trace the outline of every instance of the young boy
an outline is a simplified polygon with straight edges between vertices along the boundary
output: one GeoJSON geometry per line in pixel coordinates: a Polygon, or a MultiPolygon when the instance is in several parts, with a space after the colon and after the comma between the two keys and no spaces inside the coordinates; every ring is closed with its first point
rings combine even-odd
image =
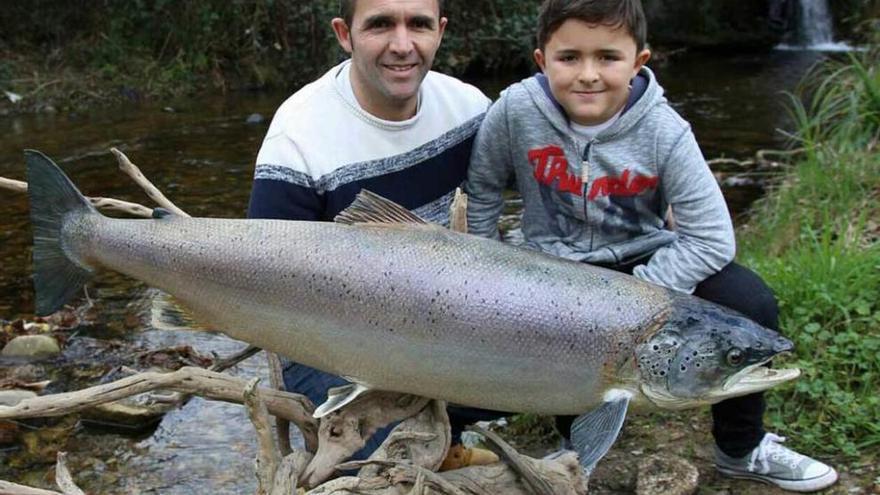
{"type": "MultiPolygon", "coordinates": [[[[646,20],[639,0],[546,0],[541,7],[534,60],[543,72],[508,87],[488,113],[476,138],[466,188],[469,195],[468,220],[471,233],[497,238],[497,222],[503,207],[502,193],[512,172],[524,204],[522,227],[526,247],[625,272],[652,283],[693,294],[739,311],[766,327],[777,330],[777,306],[772,293],[756,274],[732,262],[735,252],[734,230],[722,194],[702,155],[689,125],[669,106],[652,72],[644,65],[651,56],[646,46],[646,20]],[[676,222],[675,230],[668,230],[665,215],[670,206],[676,222]]],[[[819,490],[836,482],[837,474],[833,468],[781,446],[782,439],[763,430],[764,399],[761,393],[725,401],[713,406],[716,467],[726,475],[765,481],[793,491],[819,490]]],[[[572,418],[557,418],[557,425],[567,438],[572,418]]]]}

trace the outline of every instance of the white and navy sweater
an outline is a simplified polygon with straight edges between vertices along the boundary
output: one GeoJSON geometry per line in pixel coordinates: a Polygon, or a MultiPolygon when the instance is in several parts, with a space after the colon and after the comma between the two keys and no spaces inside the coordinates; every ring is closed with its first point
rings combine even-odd
{"type": "Polygon", "coordinates": [[[274,117],[258,155],[248,217],[301,220],[332,220],[336,214],[348,206],[361,189],[367,189],[402,205],[428,220],[444,224],[448,222],[448,208],[455,189],[465,180],[473,139],[491,101],[477,88],[436,72],[429,72],[421,85],[417,114],[409,120],[397,122],[379,119],[366,112],[358,105],[350,86],[350,60],[331,69],[319,79],[302,88],[281,105],[274,117]]]}

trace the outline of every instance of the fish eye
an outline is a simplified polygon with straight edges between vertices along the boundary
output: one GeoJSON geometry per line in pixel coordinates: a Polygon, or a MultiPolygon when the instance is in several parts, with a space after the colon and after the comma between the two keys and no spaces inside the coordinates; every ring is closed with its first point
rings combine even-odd
{"type": "Polygon", "coordinates": [[[741,348],[734,348],[727,352],[726,359],[728,364],[732,366],[738,366],[743,363],[745,359],[745,355],[741,348]]]}

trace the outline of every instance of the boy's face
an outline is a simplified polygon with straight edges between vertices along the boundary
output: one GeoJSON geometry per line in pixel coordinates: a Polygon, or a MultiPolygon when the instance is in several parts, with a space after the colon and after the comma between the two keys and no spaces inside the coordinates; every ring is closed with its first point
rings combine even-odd
{"type": "Polygon", "coordinates": [[[415,114],[420,84],[431,67],[436,52],[440,44],[447,20],[439,16],[439,5],[437,0],[357,0],[350,27],[340,17],[331,22],[339,44],[352,56],[351,79],[355,94],[362,107],[375,116],[389,120],[401,120],[411,117],[415,114]]]}
{"type": "Polygon", "coordinates": [[[614,27],[598,24],[590,24],[577,19],[567,19],[549,38],[543,50],[537,49],[534,54],[535,61],[547,77],[554,96],[567,113],[571,121],[583,125],[597,125],[608,120],[624,107],[629,95],[629,82],[650,57],[650,51],[645,49],[638,53],[636,42],[623,26],[614,27]]]}

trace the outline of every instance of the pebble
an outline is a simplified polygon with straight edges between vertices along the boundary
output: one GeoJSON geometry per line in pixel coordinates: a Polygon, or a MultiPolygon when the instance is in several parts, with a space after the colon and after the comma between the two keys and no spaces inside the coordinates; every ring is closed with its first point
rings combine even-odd
{"type": "Polygon", "coordinates": [[[0,355],[7,356],[30,357],[40,357],[53,356],[58,354],[62,351],[56,339],[47,335],[23,335],[15,338],[6,344],[0,355]]]}
{"type": "Polygon", "coordinates": [[[636,491],[637,495],[663,494],[668,495],[691,495],[697,491],[699,474],[696,467],[685,459],[676,456],[657,454],[644,459],[638,463],[638,470],[636,491]]]}
{"type": "Polygon", "coordinates": [[[261,124],[265,121],[265,117],[258,113],[251,113],[246,119],[245,123],[251,125],[261,124]]]}

